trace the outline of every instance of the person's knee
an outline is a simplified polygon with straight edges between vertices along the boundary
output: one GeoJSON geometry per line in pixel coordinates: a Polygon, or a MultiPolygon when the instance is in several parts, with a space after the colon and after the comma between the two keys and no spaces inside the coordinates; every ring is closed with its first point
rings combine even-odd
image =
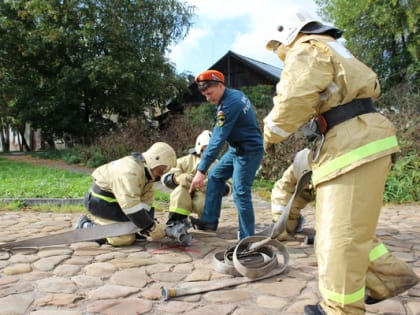
{"type": "Polygon", "coordinates": [[[107,241],[110,245],[115,246],[124,246],[131,245],[135,242],[135,238],[136,240],[135,234],[127,234],[129,235],[124,235],[116,237],[108,238],[107,237],[107,241]]]}

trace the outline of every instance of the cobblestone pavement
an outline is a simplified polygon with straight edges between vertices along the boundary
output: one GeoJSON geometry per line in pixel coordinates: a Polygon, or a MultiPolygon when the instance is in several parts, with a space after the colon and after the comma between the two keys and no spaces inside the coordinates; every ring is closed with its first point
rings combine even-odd
{"type": "MultiPolygon", "coordinates": [[[[317,270],[313,247],[303,244],[301,235],[285,243],[291,256],[290,265],[284,273],[273,278],[216,291],[174,298],[166,302],[161,299],[161,286],[171,288],[183,285],[195,286],[205,284],[208,280],[223,279],[231,277],[212,270],[212,255],[236,243],[237,227],[237,216],[232,200],[226,199],[223,206],[222,216],[217,233],[192,232],[194,238],[191,247],[179,247],[167,240],[159,242],[139,242],[132,246],[116,248],[106,245],[99,246],[94,242],[77,243],[69,245],[20,250],[12,252],[0,252],[0,315],[24,314],[39,315],[67,315],[90,314],[118,315],[131,314],[209,314],[213,315],[302,314],[304,305],[318,302],[320,297],[317,286],[317,270]]],[[[414,267],[416,273],[420,275],[419,205],[408,205],[401,207],[383,207],[377,234],[394,254],[414,267]]],[[[56,233],[72,229],[80,214],[62,214],[26,211],[22,212],[0,212],[0,242],[5,242],[56,233]]],[[[367,314],[394,314],[411,315],[420,314],[420,284],[402,295],[368,307],[367,314]]],[[[268,226],[270,219],[269,204],[255,197],[254,204],[258,231],[268,226]]],[[[303,210],[306,220],[305,227],[313,227],[313,209],[309,207],[303,210]]],[[[158,213],[158,217],[165,218],[163,213],[158,213]]]]}

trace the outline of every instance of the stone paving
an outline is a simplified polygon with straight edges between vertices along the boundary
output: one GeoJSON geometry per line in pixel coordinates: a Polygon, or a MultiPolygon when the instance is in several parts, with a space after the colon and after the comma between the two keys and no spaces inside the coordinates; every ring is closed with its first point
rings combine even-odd
{"type": "MultiPolygon", "coordinates": [[[[231,198],[224,201],[221,220],[217,233],[192,232],[194,238],[191,247],[181,247],[168,240],[157,242],[138,242],[132,246],[116,248],[91,242],[78,243],[67,245],[0,252],[0,315],[28,314],[33,315],[76,315],[173,314],[228,315],[303,314],[303,305],[317,303],[320,297],[318,292],[316,260],[313,247],[302,242],[303,237],[299,236],[285,243],[290,255],[290,265],[283,274],[266,280],[248,283],[225,289],[193,295],[177,297],[164,302],[161,298],[161,287],[200,286],[210,280],[225,279],[232,277],[214,271],[212,267],[213,254],[236,243],[237,229],[237,216],[231,198]]],[[[418,236],[420,221],[418,214],[420,205],[406,205],[402,207],[383,207],[377,234],[394,254],[411,265],[420,277],[420,241],[418,236]]],[[[19,212],[4,212],[0,213],[0,242],[8,242],[16,240],[47,235],[72,229],[80,214],[63,214],[25,211],[19,212]]],[[[420,284],[402,295],[368,307],[366,314],[390,314],[413,315],[420,314],[420,284]]],[[[268,203],[255,196],[254,203],[258,231],[269,225],[271,217],[268,203]]],[[[302,211],[306,219],[305,227],[313,227],[313,208],[309,207],[302,211]]],[[[165,220],[167,214],[157,213],[158,218],[165,220]]]]}

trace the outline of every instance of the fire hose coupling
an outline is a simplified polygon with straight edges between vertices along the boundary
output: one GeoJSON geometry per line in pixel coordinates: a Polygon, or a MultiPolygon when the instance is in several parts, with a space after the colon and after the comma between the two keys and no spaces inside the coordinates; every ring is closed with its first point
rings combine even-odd
{"type": "Polygon", "coordinates": [[[192,239],[192,235],[188,234],[188,229],[192,227],[189,221],[187,220],[180,220],[178,221],[172,221],[167,223],[166,231],[166,235],[170,238],[174,239],[181,244],[187,246],[191,245],[192,239]]]}

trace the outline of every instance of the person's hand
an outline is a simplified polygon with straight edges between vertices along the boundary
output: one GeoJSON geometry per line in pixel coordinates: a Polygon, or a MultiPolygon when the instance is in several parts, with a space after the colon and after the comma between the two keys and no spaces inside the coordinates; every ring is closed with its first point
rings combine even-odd
{"type": "Polygon", "coordinates": [[[177,176],[176,176],[175,180],[178,184],[187,189],[189,189],[191,185],[193,178],[191,174],[185,173],[186,174],[181,174],[177,176]]]}
{"type": "Polygon", "coordinates": [[[191,194],[194,190],[199,189],[204,185],[205,174],[204,174],[199,171],[197,171],[191,183],[189,191],[191,194]]]}
{"type": "Polygon", "coordinates": [[[274,157],[275,155],[275,144],[273,143],[269,143],[271,142],[264,141],[264,151],[266,155],[270,157],[274,157]]]}

